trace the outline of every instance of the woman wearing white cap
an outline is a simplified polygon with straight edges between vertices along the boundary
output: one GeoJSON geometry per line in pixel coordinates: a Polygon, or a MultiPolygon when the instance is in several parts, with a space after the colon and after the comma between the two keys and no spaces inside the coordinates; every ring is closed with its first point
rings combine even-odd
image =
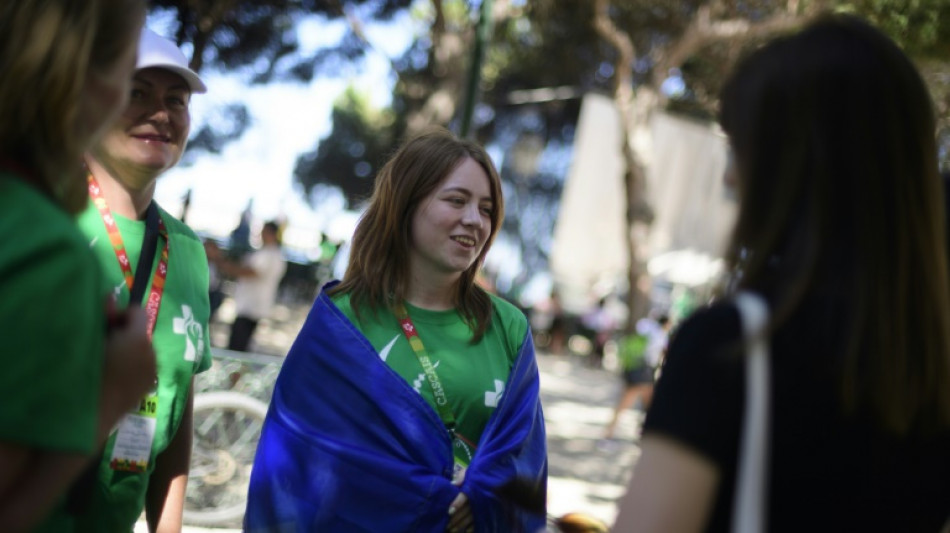
{"type": "Polygon", "coordinates": [[[78,218],[120,307],[140,305],[146,310],[150,334],[157,358],[158,376],[155,388],[144,397],[138,409],[128,413],[107,442],[80,521],[82,531],[131,531],[144,508],[152,531],[180,531],[192,436],[192,377],[210,366],[208,278],[207,261],[202,243],[192,230],[162,209],[153,201],[156,179],[180,160],[190,131],[189,101],[193,93],[203,93],[207,89],[175,44],[145,28],[142,34],[128,108],[86,157],[90,203],[78,218]]]}

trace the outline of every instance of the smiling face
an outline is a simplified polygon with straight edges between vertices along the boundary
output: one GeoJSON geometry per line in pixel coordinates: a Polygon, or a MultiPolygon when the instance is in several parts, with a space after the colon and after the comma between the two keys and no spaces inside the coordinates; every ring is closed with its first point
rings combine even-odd
{"type": "Polygon", "coordinates": [[[456,279],[477,260],[492,231],[491,215],[494,208],[488,176],[482,167],[472,159],[465,157],[428,196],[421,201],[412,217],[409,263],[412,278],[418,280],[430,280],[434,278],[456,279]]]}
{"type": "Polygon", "coordinates": [[[190,128],[190,114],[188,109],[191,93],[184,79],[171,71],[159,68],[147,68],[136,72],[133,80],[129,105],[96,147],[92,151],[93,156],[103,165],[111,169],[113,174],[131,188],[137,190],[144,188],[161,173],[173,166],[180,160],[186,145],[190,128]]]}

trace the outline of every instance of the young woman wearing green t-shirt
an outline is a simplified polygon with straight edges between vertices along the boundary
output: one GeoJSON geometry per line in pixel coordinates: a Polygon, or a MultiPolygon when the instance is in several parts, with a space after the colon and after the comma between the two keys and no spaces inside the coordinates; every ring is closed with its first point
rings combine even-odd
{"type": "Polygon", "coordinates": [[[546,483],[546,454],[536,364],[526,317],[510,304],[477,286],[476,275],[504,216],[499,175],[484,149],[438,128],[410,139],[378,173],[373,197],[354,234],[348,268],[342,281],[328,286],[316,302],[280,373],[254,465],[245,520],[246,531],[262,531],[294,524],[322,530],[453,531],[536,531],[544,527],[544,517],[519,510],[497,495],[499,487],[517,478],[544,490],[546,483]]]}

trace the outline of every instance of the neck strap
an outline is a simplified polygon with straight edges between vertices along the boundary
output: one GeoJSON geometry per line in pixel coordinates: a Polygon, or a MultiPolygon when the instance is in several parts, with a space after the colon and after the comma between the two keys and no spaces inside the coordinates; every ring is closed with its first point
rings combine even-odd
{"type": "Polygon", "coordinates": [[[396,317],[399,321],[410,346],[421,364],[434,397],[435,402],[438,413],[443,422],[450,431],[454,431],[455,423],[455,417],[448,403],[447,396],[436,371],[430,359],[404,304],[399,302],[394,309],[396,317]]]}
{"type": "Polygon", "coordinates": [[[169,249],[169,237],[154,200],[149,205],[146,212],[146,228],[138,264],[134,276],[131,269],[130,262],[124,243],[114,217],[110,210],[100,187],[94,176],[90,173],[88,177],[90,195],[101,216],[130,294],[129,305],[141,305],[145,291],[147,279],[155,256],[158,237],[163,237],[164,244],[158,267],[154,274],[148,299],[145,305],[147,317],[147,333],[150,339],[155,326],[166,280],[169,249]]]}

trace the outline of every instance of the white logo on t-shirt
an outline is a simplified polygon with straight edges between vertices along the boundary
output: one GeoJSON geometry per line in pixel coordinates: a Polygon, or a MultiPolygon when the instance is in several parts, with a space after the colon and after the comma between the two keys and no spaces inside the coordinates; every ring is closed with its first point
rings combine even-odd
{"type": "Polygon", "coordinates": [[[198,349],[204,347],[204,331],[202,325],[195,319],[191,308],[187,305],[182,304],[182,317],[177,317],[173,319],[173,329],[174,333],[185,335],[185,345],[184,360],[189,361],[195,361],[198,353],[198,349]]]}
{"type": "Polygon", "coordinates": [[[505,382],[495,379],[494,381],[495,391],[485,391],[485,403],[486,407],[496,408],[503,395],[505,388],[505,382]]]}
{"type": "Polygon", "coordinates": [[[396,335],[380,352],[379,355],[383,362],[386,362],[390,352],[395,343],[399,339],[400,335],[396,335]]]}

